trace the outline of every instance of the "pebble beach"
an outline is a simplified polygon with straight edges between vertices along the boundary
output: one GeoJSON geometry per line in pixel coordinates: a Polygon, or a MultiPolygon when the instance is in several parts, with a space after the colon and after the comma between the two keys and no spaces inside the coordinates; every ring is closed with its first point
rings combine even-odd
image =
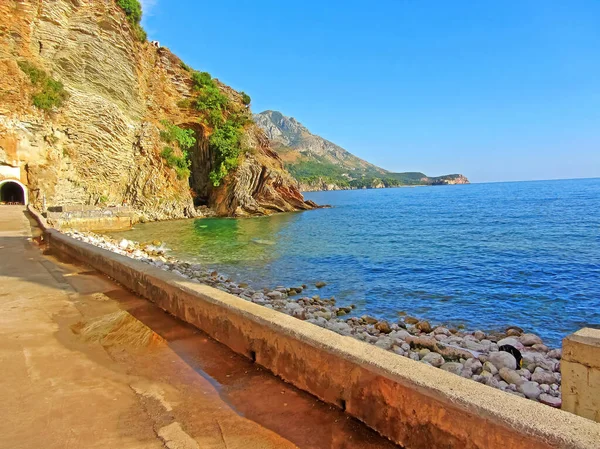
{"type": "Polygon", "coordinates": [[[310,286],[304,285],[257,289],[242,283],[235,283],[225,275],[202,265],[175,259],[168,255],[168,250],[161,242],[141,243],[125,239],[116,240],[106,236],[69,230],[64,234],[84,242],[143,262],[193,281],[208,285],[265,307],[273,309],[345,336],[358,339],[391,352],[501,390],[507,393],[538,401],[552,407],[561,408],[561,378],[560,369],[561,349],[547,347],[540,337],[516,326],[490,332],[450,327],[402,312],[396,322],[362,314],[353,306],[338,306],[334,297],[323,298],[313,292],[326,285],[326,279],[310,286]],[[522,359],[520,367],[512,354],[498,350],[502,345],[510,345],[521,351],[522,359]]]}

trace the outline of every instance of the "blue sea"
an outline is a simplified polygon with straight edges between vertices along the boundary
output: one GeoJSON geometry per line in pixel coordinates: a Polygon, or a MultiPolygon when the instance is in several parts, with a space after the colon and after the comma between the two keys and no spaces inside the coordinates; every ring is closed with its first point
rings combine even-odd
{"type": "MultiPolygon", "coordinates": [[[[512,324],[541,335],[549,346],[559,346],[562,338],[584,326],[600,324],[600,179],[569,180],[478,184],[466,185],[306,193],[306,197],[320,204],[330,204],[332,208],[249,219],[203,219],[142,224],[120,235],[138,241],[162,240],[175,256],[212,267],[236,280],[258,287],[293,286],[324,281],[328,285],[317,293],[324,297],[334,296],[340,305],[356,304],[356,315],[368,314],[395,321],[399,312],[454,326],[462,324],[468,329],[496,330],[512,324]]],[[[316,288],[310,288],[308,294],[317,294],[316,288]]]]}

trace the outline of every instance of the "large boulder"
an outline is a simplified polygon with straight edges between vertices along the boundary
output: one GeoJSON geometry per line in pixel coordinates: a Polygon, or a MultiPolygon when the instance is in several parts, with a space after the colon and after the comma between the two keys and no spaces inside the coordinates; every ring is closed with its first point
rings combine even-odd
{"type": "Polygon", "coordinates": [[[519,341],[522,345],[527,346],[531,346],[539,344],[543,344],[543,343],[542,339],[538,336],[534,334],[528,333],[529,334],[524,334],[519,337],[519,341]]]}
{"type": "Polygon", "coordinates": [[[427,321],[421,321],[416,324],[416,328],[425,333],[430,333],[432,330],[432,328],[429,322],[427,321]]]}
{"type": "Polygon", "coordinates": [[[507,337],[497,342],[498,346],[509,345],[514,347],[519,350],[520,350],[524,349],[524,345],[517,339],[513,337],[507,337]]]}
{"type": "Polygon", "coordinates": [[[498,369],[488,360],[483,365],[483,370],[488,372],[494,375],[498,373],[498,369]]]}
{"type": "Polygon", "coordinates": [[[518,391],[525,395],[528,399],[536,399],[541,395],[541,390],[537,382],[527,381],[518,386],[518,391]]]}
{"type": "Polygon", "coordinates": [[[272,299],[283,299],[285,295],[282,293],[278,291],[272,291],[268,293],[267,292],[267,296],[272,299]]]}
{"type": "Polygon", "coordinates": [[[504,367],[500,369],[499,374],[501,378],[509,384],[512,384],[519,385],[525,382],[523,380],[521,377],[515,370],[509,369],[504,367]]]}
{"type": "Polygon", "coordinates": [[[544,363],[542,362],[546,359],[544,355],[540,353],[532,351],[522,351],[521,353],[523,360],[523,364],[526,365],[532,365],[530,364],[536,365],[539,363],[544,363]]]}
{"type": "Polygon", "coordinates": [[[471,374],[475,373],[476,374],[480,373],[482,370],[483,365],[482,364],[479,360],[475,358],[471,358],[471,359],[466,360],[464,364],[465,369],[470,370],[471,374]]]}
{"type": "Polygon", "coordinates": [[[466,359],[475,357],[472,353],[465,349],[452,346],[437,341],[434,337],[426,336],[410,336],[405,338],[405,341],[413,347],[420,348],[427,348],[442,355],[445,359],[457,360],[461,358],[466,359]]]}
{"type": "Polygon", "coordinates": [[[441,367],[445,362],[444,358],[441,355],[434,352],[429,352],[420,360],[427,363],[428,363],[433,366],[437,367],[441,367]]]}
{"type": "Polygon", "coordinates": [[[497,351],[499,352],[494,352],[489,354],[489,361],[499,370],[502,368],[507,368],[513,370],[517,369],[517,363],[515,357],[507,352],[501,351],[497,351]]]}
{"type": "Polygon", "coordinates": [[[555,397],[545,393],[541,393],[538,399],[541,403],[542,403],[550,406],[556,408],[561,408],[562,402],[561,398],[555,397]]]}
{"type": "Polygon", "coordinates": [[[453,374],[460,375],[464,367],[462,363],[454,362],[447,362],[440,366],[442,370],[453,373],[453,374]]]}
{"type": "Polygon", "coordinates": [[[404,321],[407,325],[408,324],[414,325],[418,323],[419,321],[418,319],[410,316],[406,316],[404,319],[404,321]]]}
{"type": "Polygon", "coordinates": [[[520,328],[516,326],[510,326],[510,327],[506,329],[506,335],[511,336],[517,336],[521,335],[524,331],[520,328]]]}
{"type": "Polygon", "coordinates": [[[366,324],[373,325],[377,324],[380,321],[375,318],[370,316],[365,315],[361,317],[361,320],[365,322],[366,324]]]}
{"type": "Polygon", "coordinates": [[[387,334],[391,333],[391,328],[388,322],[384,321],[380,321],[375,324],[375,328],[382,333],[387,334]]]}
{"type": "Polygon", "coordinates": [[[467,349],[478,352],[482,352],[486,350],[485,346],[473,340],[469,340],[465,339],[463,344],[467,349]]]}
{"type": "Polygon", "coordinates": [[[552,359],[541,353],[533,351],[522,351],[523,362],[523,366],[530,366],[534,367],[532,368],[527,367],[533,372],[536,367],[540,367],[547,371],[554,372],[559,371],[560,363],[556,359],[552,359]]]}
{"type": "Polygon", "coordinates": [[[546,371],[538,366],[535,370],[531,377],[531,380],[536,382],[540,384],[546,384],[550,385],[556,382],[553,373],[546,371]]]}
{"type": "Polygon", "coordinates": [[[393,344],[393,340],[391,338],[387,337],[381,337],[375,342],[375,346],[377,346],[383,349],[390,350],[393,344]]]}
{"type": "Polygon", "coordinates": [[[479,330],[478,330],[474,332],[473,335],[477,340],[483,340],[486,336],[484,332],[479,330]]]}
{"type": "Polygon", "coordinates": [[[547,354],[548,357],[551,358],[560,360],[562,357],[562,349],[556,349],[549,351],[547,354]]]}
{"type": "Polygon", "coordinates": [[[408,332],[402,329],[401,330],[395,331],[393,331],[390,335],[390,337],[401,340],[405,340],[406,338],[412,336],[408,332]]]}

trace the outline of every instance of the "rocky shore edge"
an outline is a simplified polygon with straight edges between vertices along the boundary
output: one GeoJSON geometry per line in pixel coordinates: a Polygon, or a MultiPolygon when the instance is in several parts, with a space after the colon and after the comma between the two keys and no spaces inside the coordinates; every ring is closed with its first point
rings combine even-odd
{"type": "MultiPolygon", "coordinates": [[[[510,327],[503,331],[486,333],[479,330],[471,332],[439,325],[434,327],[429,321],[406,315],[394,323],[366,315],[345,317],[353,312],[354,306],[337,306],[334,298],[322,298],[318,295],[302,296],[307,286],[267,288],[256,290],[243,283],[236,283],[222,274],[201,265],[178,260],[166,254],[168,250],[160,242],[140,243],[125,239],[115,240],[110,237],[89,232],[67,231],[66,235],[89,244],[141,261],[191,280],[208,285],[252,302],[312,323],[340,334],[358,339],[392,352],[518,396],[537,401],[556,408],[561,408],[561,378],[560,369],[561,349],[549,349],[538,335],[525,332],[517,327],[510,327]],[[498,349],[502,345],[512,345],[521,352],[523,359],[520,367],[513,355],[498,349]]],[[[321,288],[327,284],[319,282],[314,287],[321,288]]]]}

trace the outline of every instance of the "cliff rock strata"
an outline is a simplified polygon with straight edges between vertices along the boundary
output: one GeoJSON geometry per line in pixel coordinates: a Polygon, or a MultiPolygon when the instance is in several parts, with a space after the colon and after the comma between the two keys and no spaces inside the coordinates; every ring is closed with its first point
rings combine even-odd
{"type": "MultiPolygon", "coordinates": [[[[131,205],[146,219],[159,219],[189,217],[197,214],[194,202],[207,204],[223,215],[249,215],[312,208],[314,204],[305,202],[294,181],[286,172],[279,157],[271,151],[262,131],[252,124],[245,127],[246,153],[241,156],[239,169],[229,175],[219,188],[213,188],[208,179],[211,157],[207,142],[209,132],[202,124],[200,113],[190,108],[181,108],[177,103],[192,96],[191,75],[168,49],[137,41],[123,12],[112,0],[3,0],[0,4],[0,179],[16,178],[29,187],[30,201],[39,208],[71,204],[131,205]],[[178,178],[161,157],[160,120],[167,120],[182,127],[194,129],[197,144],[191,152],[191,180],[178,178]],[[69,97],[60,108],[43,111],[31,105],[32,81],[18,66],[25,60],[63,83],[69,97]]],[[[239,94],[226,86],[219,84],[220,89],[234,101],[238,101],[239,94]]]]}

